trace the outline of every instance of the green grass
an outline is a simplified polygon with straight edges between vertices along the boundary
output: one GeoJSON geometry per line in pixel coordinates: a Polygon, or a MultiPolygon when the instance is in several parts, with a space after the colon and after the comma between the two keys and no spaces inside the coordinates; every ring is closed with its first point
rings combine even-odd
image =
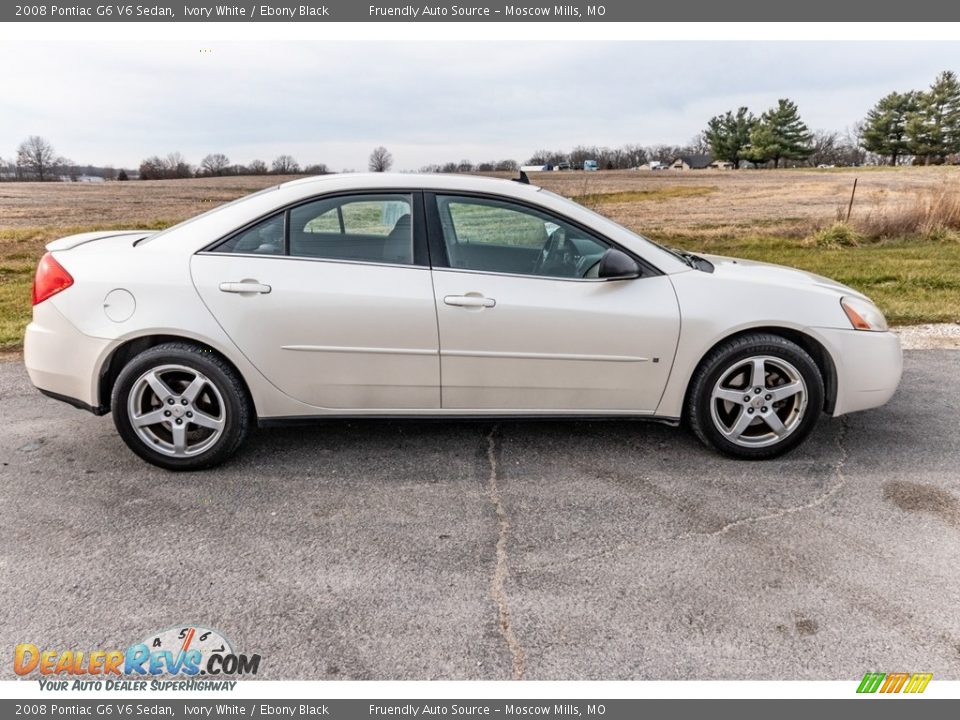
{"type": "Polygon", "coordinates": [[[902,325],[936,322],[960,322],[960,243],[950,241],[938,242],[910,239],[893,240],[853,247],[822,247],[792,239],[763,236],[713,239],[708,241],[674,236],[657,240],[693,251],[733,256],[794,267],[823,275],[861,291],[873,299],[883,311],[891,324],[902,325]]]}

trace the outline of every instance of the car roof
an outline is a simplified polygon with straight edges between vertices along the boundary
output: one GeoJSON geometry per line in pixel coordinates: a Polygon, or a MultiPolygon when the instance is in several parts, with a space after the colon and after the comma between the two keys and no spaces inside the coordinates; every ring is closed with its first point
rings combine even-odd
{"type": "Polygon", "coordinates": [[[337,189],[341,186],[351,189],[404,188],[434,190],[473,190],[479,192],[491,192],[500,194],[519,195],[540,191],[540,187],[531,183],[523,183],[511,179],[463,174],[421,173],[371,173],[349,173],[333,174],[301,178],[281,184],[278,189],[287,189],[301,191],[306,195],[337,189]]]}

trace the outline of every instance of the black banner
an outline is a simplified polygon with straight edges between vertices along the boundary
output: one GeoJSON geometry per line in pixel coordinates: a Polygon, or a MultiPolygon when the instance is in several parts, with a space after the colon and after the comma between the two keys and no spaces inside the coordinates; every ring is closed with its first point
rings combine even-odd
{"type": "MultiPolygon", "coordinates": [[[[838,3],[827,0],[809,0],[803,3],[770,3],[765,0],[727,0],[722,3],[698,0],[670,3],[641,3],[630,0],[605,0],[601,3],[560,4],[521,2],[516,3],[481,0],[417,2],[370,3],[359,0],[326,0],[322,2],[167,2],[150,2],[142,4],[65,2],[34,2],[0,5],[0,22],[367,22],[679,22],[695,20],[701,22],[863,22],[865,5],[851,2],[838,3]]],[[[944,3],[939,0],[916,0],[908,4],[883,0],[877,0],[869,5],[869,21],[874,22],[939,22],[960,20],[960,3],[944,3]]]]}

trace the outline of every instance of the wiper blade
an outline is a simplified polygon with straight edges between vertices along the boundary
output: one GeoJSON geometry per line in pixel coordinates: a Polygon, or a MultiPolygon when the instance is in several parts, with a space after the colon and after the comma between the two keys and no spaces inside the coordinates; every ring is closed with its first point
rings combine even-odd
{"type": "Polygon", "coordinates": [[[671,252],[679,258],[686,264],[691,267],[696,268],[695,262],[694,260],[695,256],[688,252],[680,249],[674,248],[666,248],[671,252]]]}
{"type": "Polygon", "coordinates": [[[714,272],[714,265],[708,260],[695,254],[686,251],[670,249],[689,266],[694,269],[710,273],[714,272]]]}

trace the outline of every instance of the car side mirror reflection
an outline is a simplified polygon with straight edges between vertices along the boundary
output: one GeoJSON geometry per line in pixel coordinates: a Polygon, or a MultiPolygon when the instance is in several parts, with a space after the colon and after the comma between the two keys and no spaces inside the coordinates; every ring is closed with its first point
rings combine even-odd
{"type": "Polygon", "coordinates": [[[609,280],[638,278],[641,274],[641,268],[635,260],[625,253],[617,249],[611,248],[605,251],[600,260],[598,271],[598,278],[609,280]]]}

